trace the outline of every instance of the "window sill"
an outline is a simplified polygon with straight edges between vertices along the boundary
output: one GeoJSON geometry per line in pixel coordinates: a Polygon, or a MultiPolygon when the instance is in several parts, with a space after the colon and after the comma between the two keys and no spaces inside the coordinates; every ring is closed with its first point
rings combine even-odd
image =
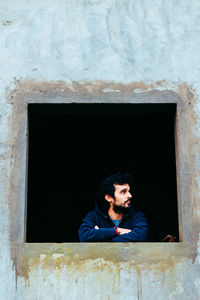
{"type": "Polygon", "coordinates": [[[33,258],[37,258],[39,259],[46,256],[55,258],[56,257],[63,258],[63,262],[66,258],[70,262],[77,261],[81,261],[91,259],[103,259],[107,261],[119,262],[146,263],[150,264],[159,263],[165,263],[169,262],[173,260],[179,260],[183,258],[191,255],[191,250],[189,246],[185,243],[178,242],[180,243],[23,243],[20,247],[19,256],[29,259],[33,258]]]}

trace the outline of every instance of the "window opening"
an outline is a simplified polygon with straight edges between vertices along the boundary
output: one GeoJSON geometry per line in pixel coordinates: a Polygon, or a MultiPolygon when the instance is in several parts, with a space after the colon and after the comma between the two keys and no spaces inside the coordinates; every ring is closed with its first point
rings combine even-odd
{"type": "Polygon", "coordinates": [[[94,208],[95,196],[100,182],[105,176],[119,171],[133,173],[134,181],[133,199],[136,209],[145,213],[148,219],[149,231],[148,241],[155,242],[160,242],[168,235],[176,236],[178,242],[178,223],[175,156],[174,131],[174,123],[176,111],[176,104],[28,104],[29,122],[29,139],[28,180],[26,242],[78,242],[78,229],[85,215],[94,208]]]}

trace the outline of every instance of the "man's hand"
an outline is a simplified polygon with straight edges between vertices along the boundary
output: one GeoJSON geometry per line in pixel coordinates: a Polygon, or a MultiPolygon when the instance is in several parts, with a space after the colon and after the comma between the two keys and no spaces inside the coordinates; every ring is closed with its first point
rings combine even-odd
{"type": "MultiPolygon", "coordinates": [[[[119,236],[120,235],[131,232],[131,230],[130,229],[120,228],[118,226],[117,230],[118,229],[119,236]]],[[[100,228],[96,225],[95,224],[95,229],[99,230],[98,229],[100,228]]]]}
{"type": "Polygon", "coordinates": [[[131,230],[130,229],[120,228],[118,226],[117,230],[118,228],[119,235],[120,235],[131,232],[131,230]]]}

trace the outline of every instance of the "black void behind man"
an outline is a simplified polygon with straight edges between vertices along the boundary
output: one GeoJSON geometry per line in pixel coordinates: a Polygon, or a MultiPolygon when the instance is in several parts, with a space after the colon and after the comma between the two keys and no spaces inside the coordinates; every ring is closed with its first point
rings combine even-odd
{"type": "Polygon", "coordinates": [[[146,241],[148,231],[148,227],[145,216],[142,212],[136,212],[132,206],[132,197],[130,188],[131,188],[133,182],[132,175],[127,173],[125,174],[117,173],[104,179],[101,184],[95,210],[88,213],[79,229],[79,238],[81,242],[141,242],[146,241]]]}

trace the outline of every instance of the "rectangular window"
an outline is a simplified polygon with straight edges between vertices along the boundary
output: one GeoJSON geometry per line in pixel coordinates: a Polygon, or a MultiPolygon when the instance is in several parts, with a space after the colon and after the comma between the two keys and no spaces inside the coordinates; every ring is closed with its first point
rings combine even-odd
{"type": "Polygon", "coordinates": [[[28,189],[26,242],[78,242],[78,229],[85,215],[94,208],[94,202],[100,181],[106,176],[119,171],[132,173],[134,178],[133,202],[136,209],[145,213],[149,224],[149,232],[148,241],[159,242],[168,234],[176,236],[176,241],[179,241],[176,177],[174,126],[176,111],[176,104],[28,104],[29,129],[28,189]]]}

